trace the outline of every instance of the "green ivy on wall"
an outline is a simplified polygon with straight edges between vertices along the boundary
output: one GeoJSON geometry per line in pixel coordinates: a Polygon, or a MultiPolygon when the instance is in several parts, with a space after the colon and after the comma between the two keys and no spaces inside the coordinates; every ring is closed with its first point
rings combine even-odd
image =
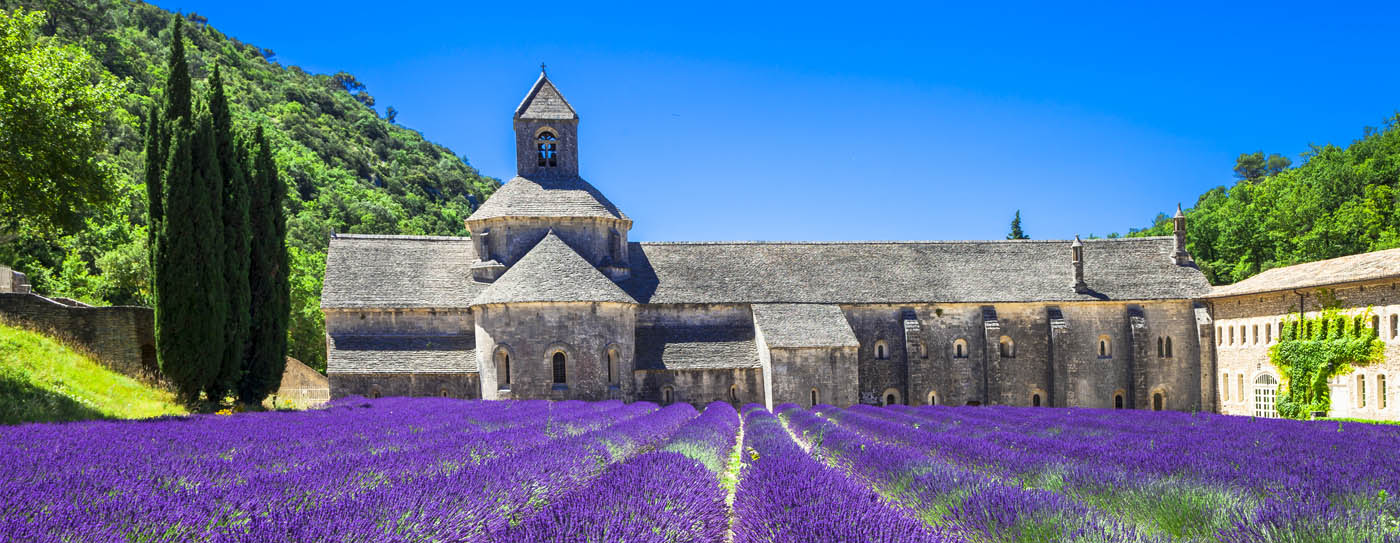
{"type": "Polygon", "coordinates": [[[1335,308],[1325,309],[1312,319],[1304,315],[1286,317],[1281,324],[1280,341],[1269,349],[1268,356],[1281,375],[1278,392],[1277,411],[1284,417],[1295,419],[1306,419],[1313,411],[1326,412],[1330,409],[1330,391],[1328,383],[1333,377],[1350,373],[1358,366],[1367,366],[1384,360],[1384,345],[1371,325],[1372,313],[1369,307],[1360,315],[1345,315],[1335,308]]]}

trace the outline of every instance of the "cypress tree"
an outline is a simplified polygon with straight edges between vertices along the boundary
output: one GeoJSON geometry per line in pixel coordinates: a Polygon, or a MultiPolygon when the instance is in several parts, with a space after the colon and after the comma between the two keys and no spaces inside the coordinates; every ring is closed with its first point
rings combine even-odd
{"type": "MultiPolygon", "coordinates": [[[[165,170],[164,146],[168,141],[168,137],[161,129],[160,109],[153,104],[146,120],[146,139],[145,152],[146,156],[145,175],[148,204],[148,257],[151,271],[154,275],[156,268],[156,256],[157,242],[162,214],[162,196],[161,179],[165,170]]],[[[154,277],[151,284],[154,293],[154,277]]]]}
{"type": "MultiPolygon", "coordinates": [[[[174,124],[189,118],[191,109],[191,83],[183,43],[182,18],[176,13],[171,22],[171,40],[167,79],[162,104],[153,104],[147,119],[145,176],[148,201],[148,248],[152,273],[157,273],[156,257],[160,225],[163,214],[163,178],[167,163],[167,154],[174,124]]],[[[153,291],[159,292],[154,286],[153,277],[153,291]]]]}
{"type": "Polygon", "coordinates": [[[219,68],[216,66],[210,80],[208,99],[217,160],[222,177],[221,182],[222,215],[224,250],[223,267],[227,311],[223,354],[218,377],[206,393],[212,399],[221,399],[234,390],[240,379],[248,347],[250,315],[249,264],[249,192],[244,163],[247,159],[234,135],[232,119],[219,68]]]}
{"type": "Polygon", "coordinates": [[[239,385],[239,400],[245,403],[259,403],[279,386],[285,363],[290,306],[289,267],[286,246],[286,222],[283,205],[286,188],[278,176],[270,145],[260,125],[256,131],[248,153],[251,158],[248,175],[250,181],[249,220],[251,232],[251,258],[249,269],[251,300],[250,347],[243,377],[239,385]]]}

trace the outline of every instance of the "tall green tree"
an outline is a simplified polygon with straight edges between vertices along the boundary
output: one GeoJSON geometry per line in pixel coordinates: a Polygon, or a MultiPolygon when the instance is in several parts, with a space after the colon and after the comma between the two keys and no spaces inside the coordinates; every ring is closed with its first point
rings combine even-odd
{"type": "Polygon", "coordinates": [[[1010,225],[1010,232],[1005,238],[1009,240],[1014,240],[1031,239],[1024,232],[1021,225],[1021,220],[1020,211],[1017,209],[1010,225]]]}
{"type": "MultiPolygon", "coordinates": [[[[165,168],[161,176],[161,205],[163,213],[156,245],[156,328],[157,356],[163,374],[172,381],[182,399],[189,403],[197,403],[200,393],[216,388],[224,357],[228,299],[224,265],[225,252],[222,208],[223,186],[212,115],[206,110],[195,116],[190,112],[188,71],[180,69],[185,63],[173,54],[183,52],[182,47],[172,46],[171,74],[185,74],[185,79],[173,78],[166,92],[172,99],[167,101],[166,114],[160,121],[170,134],[165,168]]],[[[171,37],[178,44],[181,37],[177,18],[171,37]]]]}
{"type": "Polygon", "coordinates": [[[238,388],[239,400],[245,403],[259,403],[278,387],[284,370],[287,351],[289,314],[291,308],[289,278],[290,269],[286,244],[287,228],[283,209],[287,186],[280,180],[269,142],[260,125],[256,130],[248,154],[251,158],[249,173],[250,184],[249,219],[251,238],[249,275],[250,297],[250,346],[242,379],[238,388]]]}
{"type": "Polygon", "coordinates": [[[223,227],[225,292],[227,296],[227,317],[225,329],[225,350],[219,374],[214,385],[205,391],[210,398],[222,398],[235,390],[241,377],[249,343],[250,309],[249,261],[250,257],[249,196],[248,180],[245,174],[247,156],[244,146],[236,140],[229,103],[226,96],[220,68],[216,66],[210,79],[208,94],[209,109],[213,124],[216,152],[222,180],[222,219],[223,227]]]}
{"type": "Polygon", "coordinates": [[[112,183],[114,170],[102,132],[109,113],[117,107],[121,85],[87,52],[76,45],[61,45],[41,37],[40,30],[46,19],[46,13],[0,10],[0,235],[4,240],[20,230],[71,231],[80,228],[91,207],[105,206],[113,201],[112,183]]]}

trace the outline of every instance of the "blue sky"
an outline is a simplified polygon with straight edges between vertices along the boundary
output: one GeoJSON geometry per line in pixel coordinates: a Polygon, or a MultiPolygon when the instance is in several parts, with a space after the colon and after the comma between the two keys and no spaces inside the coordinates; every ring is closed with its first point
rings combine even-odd
{"type": "Polygon", "coordinates": [[[277,60],[315,72],[349,71],[368,87],[381,109],[393,105],[400,122],[453,149],[486,174],[507,180],[515,173],[510,117],[545,61],[556,84],[579,112],[581,173],[634,219],[633,240],[1001,239],[1017,208],[1031,237],[1043,239],[1127,231],[1215,186],[1230,183],[1236,155],[1261,149],[1297,158],[1311,143],[1344,145],[1400,108],[1400,57],[1393,24],[1400,19],[1400,4],[1173,3],[1124,5],[848,3],[771,6],[690,2],[589,6],[576,2],[338,2],[330,6],[296,2],[156,0],[164,8],[203,14],[224,33],[277,52],[277,60]]]}

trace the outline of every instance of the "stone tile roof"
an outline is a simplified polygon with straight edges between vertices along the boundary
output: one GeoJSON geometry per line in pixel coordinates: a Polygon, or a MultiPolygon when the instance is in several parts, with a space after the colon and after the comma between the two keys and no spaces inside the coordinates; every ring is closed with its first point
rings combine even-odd
{"type": "Polygon", "coordinates": [[[468,218],[468,222],[508,216],[527,217],[595,217],[619,219],[628,219],[625,215],[599,191],[593,186],[577,176],[564,176],[560,177],[538,176],[528,178],[516,176],[499,188],[468,218]]]}
{"type": "Polygon", "coordinates": [[[1377,251],[1271,269],[1237,283],[1213,288],[1208,296],[1213,298],[1287,290],[1322,287],[1337,284],[1400,277],[1400,248],[1377,251]]]}
{"type": "Polygon", "coordinates": [[[330,309],[393,308],[465,308],[487,284],[474,282],[468,267],[477,260],[473,242],[468,238],[452,237],[355,235],[340,234],[330,240],[322,296],[322,307],[330,309]]]}
{"type": "Polygon", "coordinates": [[[516,110],[515,119],[538,119],[555,120],[578,119],[577,114],[567,101],[549,79],[546,74],[542,71],[539,77],[516,110]]]}
{"type": "Polygon", "coordinates": [[[590,264],[551,230],[546,236],[500,277],[477,296],[470,305],[501,303],[552,302],[607,302],[636,303],[633,299],[608,278],[590,264]]]}
{"type": "Polygon", "coordinates": [[[450,373],[477,372],[474,335],[436,335],[414,336],[395,335],[361,336],[332,336],[328,340],[328,373],[450,373]]]}
{"type": "Polygon", "coordinates": [[[1172,262],[1173,238],[1158,237],[1084,241],[1085,278],[1090,290],[1083,294],[1074,293],[1070,241],[822,242],[794,243],[742,242],[686,243],[633,243],[630,247],[631,277],[620,285],[640,303],[834,303],[1003,302],[1187,299],[1204,295],[1210,288],[1203,274],[1193,266],[1177,266],[1172,262]]]}
{"type": "Polygon", "coordinates": [[[647,326],[637,328],[635,338],[635,356],[637,369],[652,370],[688,370],[754,368],[760,367],[752,326],[647,326]]]}
{"type": "Polygon", "coordinates": [[[834,347],[858,347],[859,343],[840,306],[821,304],[753,304],[752,309],[758,330],[762,332],[764,343],[770,348],[834,347]]]}

